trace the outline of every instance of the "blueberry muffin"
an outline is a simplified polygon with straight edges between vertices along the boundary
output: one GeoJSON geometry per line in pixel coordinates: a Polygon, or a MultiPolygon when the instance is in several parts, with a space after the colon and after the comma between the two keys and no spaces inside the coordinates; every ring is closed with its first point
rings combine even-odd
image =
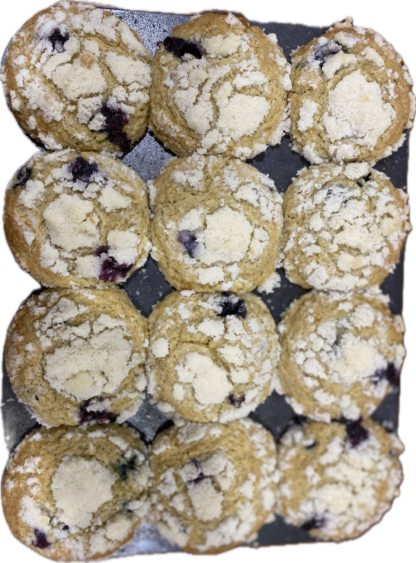
{"type": "Polygon", "coordinates": [[[7,97],[9,105],[22,128],[34,139],[42,143],[47,149],[58,150],[68,147],[79,150],[109,151],[118,154],[126,153],[143,134],[147,125],[149,109],[149,89],[151,81],[150,54],[141,41],[140,36],[117,17],[92,5],[63,0],[32,17],[13,38],[10,44],[5,68],[7,97]]]}
{"type": "Polygon", "coordinates": [[[151,225],[152,243],[152,253],[167,281],[179,290],[191,289],[201,292],[231,291],[238,293],[249,292],[266,281],[274,272],[279,258],[282,223],[282,197],[277,191],[272,180],[249,165],[239,161],[217,157],[205,157],[195,154],[187,158],[171,160],[154,181],[149,183],[150,197],[154,217],[151,225]]]}
{"type": "Polygon", "coordinates": [[[71,425],[101,422],[123,422],[135,413],[143,400],[146,383],[144,374],[145,350],[147,343],[147,322],[132,305],[127,295],[118,289],[86,290],[57,289],[44,291],[31,297],[18,311],[9,328],[5,348],[6,369],[18,400],[25,404],[37,421],[48,426],[71,425]]]}
{"type": "Polygon", "coordinates": [[[149,319],[149,351],[146,369],[148,380],[148,391],[162,410],[195,422],[205,422],[218,421],[223,423],[246,416],[265,400],[271,389],[271,384],[275,377],[278,354],[277,333],[275,323],[266,306],[259,298],[251,294],[237,296],[230,294],[199,294],[189,291],[173,292],[156,307],[149,319]]]}
{"type": "Polygon", "coordinates": [[[351,163],[346,165],[324,164],[302,170],[284,195],[284,226],[282,240],[285,272],[289,279],[305,288],[314,288],[322,290],[350,291],[369,286],[381,284],[387,275],[394,270],[407,234],[410,230],[408,198],[404,191],[395,188],[384,174],[368,167],[368,163],[351,163]]]}
{"type": "Polygon", "coordinates": [[[380,520],[398,495],[403,476],[399,456],[404,449],[396,434],[389,434],[380,426],[369,419],[363,422],[336,423],[326,424],[312,421],[294,424],[284,435],[278,448],[278,467],[280,475],[277,494],[277,510],[288,524],[296,525],[309,532],[315,538],[339,542],[360,536],[380,520]]]}
{"type": "Polygon", "coordinates": [[[36,430],[27,436],[12,454],[3,478],[2,489],[3,508],[7,522],[16,538],[31,549],[48,558],[60,561],[82,561],[101,558],[114,552],[129,540],[148,512],[148,489],[149,473],[146,449],[134,429],[111,424],[92,428],[76,429],[63,426],[49,430],[44,428],[36,430]]]}
{"type": "Polygon", "coordinates": [[[42,285],[51,287],[104,286],[112,285],[125,281],[130,274],[146,262],[151,246],[149,238],[150,223],[148,209],[146,186],[135,172],[120,162],[110,157],[90,152],[79,153],[72,150],[38,154],[16,173],[6,193],[4,220],[7,240],[19,264],[36,278],[42,285]]]}
{"type": "Polygon", "coordinates": [[[150,451],[150,464],[152,480],[150,517],[164,537],[187,552],[198,554],[216,554],[230,549],[246,541],[258,530],[273,511],[276,499],[276,447],[272,435],[261,426],[246,418],[225,425],[215,424],[186,423],[180,427],[172,427],[159,435],[150,451]]]}
{"type": "Polygon", "coordinates": [[[415,112],[415,98],[412,92],[412,80],[402,58],[381,35],[372,30],[353,26],[350,19],[333,26],[324,34],[293,52],[291,77],[293,89],[289,96],[291,104],[291,135],[297,150],[312,164],[319,164],[330,159],[341,162],[364,161],[372,163],[392,153],[404,141],[403,130],[412,126],[415,112]]]}
{"type": "Polygon", "coordinates": [[[268,146],[278,144],[289,126],[288,113],[286,106],[287,92],[291,87],[290,68],[274,34],[265,35],[258,27],[252,26],[241,16],[214,13],[195,16],[187,23],[176,27],[160,46],[152,62],[152,77],[150,127],[158,139],[169,149],[179,156],[189,155],[194,152],[235,157],[245,160],[263,152],[268,146]]]}
{"type": "Polygon", "coordinates": [[[278,370],[279,379],[276,391],[283,394],[296,413],[319,421],[328,422],[332,419],[344,418],[354,420],[371,415],[390,391],[399,384],[399,376],[405,353],[403,342],[403,323],[401,317],[392,315],[387,305],[388,299],[375,289],[371,292],[341,293],[332,292],[324,293],[312,291],[294,302],[285,313],[278,328],[281,348],[278,370]]]}

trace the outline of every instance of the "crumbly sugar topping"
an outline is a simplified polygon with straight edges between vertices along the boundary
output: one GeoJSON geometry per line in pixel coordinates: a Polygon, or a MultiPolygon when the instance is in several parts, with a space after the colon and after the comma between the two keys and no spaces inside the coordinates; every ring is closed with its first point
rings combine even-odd
{"type": "Polygon", "coordinates": [[[9,197],[13,224],[10,228],[17,228],[25,237],[27,254],[36,253],[46,276],[59,276],[59,284],[70,285],[70,279],[76,279],[75,283],[95,284],[122,282],[132,271],[143,264],[150,248],[146,190],[142,181],[133,171],[121,163],[110,158],[72,151],[60,151],[51,156],[42,154],[37,155],[24,167],[31,179],[17,187],[18,195],[16,202],[16,183],[10,185],[9,197]],[[138,205],[141,212],[131,212],[138,205]],[[29,239],[26,231],[30,226],[29,239]]]}
{"type": "MultiPolygon", "coordinates": [[[[273,112],[282,116],[286,98],[286,91],[291,89],[289,66],[279,45],[254,29],[231,14],[220,21],[224,31],[218,35],[218,26],[214,23],[201,34],[197,31],[193,32],[178,28],[179,36],[168,37],[165,41],[158,62],[163,72],[163,86],[166,90],[166,95],[173,98],[172,108],[194,133],[197,140],[197,149],[200,154],[219,154],[233,147],[233,155],[244,160],[253,157],[264,150],[268,144],[275,144],[281,140],[272,138],[278,123],[270,130],[273,112]],[[184,32],[187,40],[179,37],[184,32]],[[255,143],[249,142],[254,138],[259,140],[255,143]]],[[[153,118],[155,126],[165,130],[171,121],[163,107],[158,113],[154,112],[153,118]]],[[[173,133],[175,126],[173,121],[170,126],[173,133]]]]}
{"type": "MultiPolygon", "coordinates": [[[[68,290],[64,296],[58,291],[48,291],[32,298],[25,304],[27,320],[35,336],[23,351],[15,347],[22,338],[12,323],[11,330],[13,340],[7,362],[9,375],[12,383],[20,379],[23,367],[26,381],[31,382],[38,400],[53,390],[59,397],[69,399],[71,408],[67,411],[74,415],[74,424],[92,421],[117,421],[121,423],[135,412],[142,401],[145,384],[144,374],[145,348],[139,349],[131,331],[132,318],[126,319],[126,309],[119,316],[93,311],[94,300],[83,301],[84,290],[78,289],[75,293],[68,290]],[[126,413],[114,405],[122,399],[126,400],[126,413]]],[[[144,341],[145,337],[142,326],[137,324],[136,329],[144,341]]]]}
{"type": "MultiPolygon", "coordinates": [[[[14,41],[20,41],[22,32],[30,33],[25,42],[25,52],[8,61],[7,80],[14,85],[11,93],[11,105],[16,112],[30,113],[29,131],[43,140],[47,149],[58,150],[62,147],[52,134],[45,136],[43,132],[46,124],[70,123],[75,130],[67,133],[74,138],[67,141],[70,146],[79,146],[80,141],[88,145],[95,132],[107,132],[109,140],[114,146],[115,151],[127,151],[131,142],[122,128],[117,132],[110,122],[116,117],[126,125],[130,119],[142,114],[149,101],[148,93],[151,82],[149,59],[150,54],[130,28],[116,16],[87,4],[59,2],[37,18],[31,30],[24,30],[15,36],[14,41]]],[[[13,42],[10,50],[13,54],[13,42]]]]}
{"type": "Polygon", "coordinates": [[[400,319],[393,316],[376,292],[363,292],[346,294],[331,292],[324,295],[314,291],[294,303],[286,313],[279,328],[282,351],[279,367],[282,389],[287,395],[287,399],[296,412],[324,422],[343,417],[349,420],[356,420],[373,412],[385,396],[397,382],[405,353],[400,319]],[[293,381],[289,388],[284,383],[288,376],[293,381]],[[294,377],[297,383],[293,385],[294,377]]]}
{"type": "Polygon", "coordinates": [[[154,196],[155,225],[159,223],[161,242],[155,241],[153,248],[154,257],[158,261],[160,253],[165,254],[164,248],[167,244],[175,250],[177,261],[202,288],[228,290],[249,282],[244,276],[251,272],[255,263],[260,261],[259,271],[270,266],[270,260],[277,260],[278,248],[274,247],[278,240],[282,223],[282,198],[270,178],[245,164],[216,157],[193,156],[172,161],[151,186],[154,196]],[[183,198],[178,220],[171,217],[171,213],[177,212],[177,206],[169,205],[167,198],[173,198],[172,194],[165,194],[163,186],[169,175],[169,191],[173,188],[183,198]]]}
{"type": "Polygon", "coordinates": [[[150,335],[149,358],[147,364],[148,390],[154,401],[170,403],[177,414],[191,420],[205,422],[215,420],[225,422],[246,416],[267,396],[273,378],[279,353],[274,322],[264,304],[252,295],[239,297],[229,294],[196,294],[187,296],[174,292],[155,310],[150,319],[150,335]]]}
{"type": "Polygon", "coordinates": [[[364,160],[372,162],[382,157],[386,146],[394,146],[399,139],[405,127],[411,127],[414,117],[414,103],[406,68],[401,58],[390,45],[372,30],[364,30],[352,27],[330,29],[326,34],[294,52],[292,78],[294,86],[291,96],[292,106],[292,134],[296,144],[302,148],[303,155],[314,165],[328,160],[345,161],[364,160]],[[322,91],[328,93],[323,104],[322,91]]]}
{"type": "MultiPolygon", "coordinates": [[[[246,419],[231,424],[233,431],[237,433],[241,450],[230,448],[230,426],[202,425],[209,432],[200,438],[197,444],[183,445],[182,441],[176,439],[180,432],[176,429],[157,439],[166,443],[165,447],[160,448],[157,440],[151,461],[155,479],[151,518],[165,537],[181,547],[188,548],[202,553],[212,549],[221,550],[232,544],[246,541],[267,515],[273,507],[277,479],[275,449],[271,436],[262,428],[246,419]],[[178,447],[182,450],[179,456],[178,447]]],[[[187,426],[194,427],[193,423],[186,423],[179,429],[183,433],[187,426]]]]}
{"type": "Polygon", "coordinates": [[[288,276],[304,286],[325,290],[349,291],[380,283],[388,273],[393,271],[399,258],[400,251],[410,229],[407,195],[393,186],[385,175],[371,168],[365,163],[353,163],[346,165],[326,164],[302,170],[285,195],[285,228],[283,238],[284,266],[288,276]]]}
{"type": "Polygon", "coordinates": [[[301,427],[295,425],[284,436],[278,451],[278,467],[280,471],[277,499],[277,512],[283,514],[287,522],[301,527],[314,535],[323,539],[340,541],[358,536],[367,530],[382,517],[398,494],[402,476],[401,466],[397,458],[403,449],[396,436],[391,436],[373,423],[353,428],[334,424],[331,430],[325,432],[323,425],[316,423],[308,423],[301,427]]]}
{"type": "Polygon", "coordinates": [[[13,484],[4,500],[7,515],[9,506],[18,507],[16,535],[28,546],[38,548],[39,552],[56,559],[85,560],[110,553],[119,547],[135,529],[148,511],[148,490],[149,470],[144,447],[132,431],[113,425],[92,429],[77,429],[67,434],[64,427],[51,430],[42,429],[35,445],[31,436],[24,440],[12,456],[7,468],[9,482],[13,484]],[[32,458],[26,458],[40,444],[41,454],[36,463],[27,463],[32,458]]]}

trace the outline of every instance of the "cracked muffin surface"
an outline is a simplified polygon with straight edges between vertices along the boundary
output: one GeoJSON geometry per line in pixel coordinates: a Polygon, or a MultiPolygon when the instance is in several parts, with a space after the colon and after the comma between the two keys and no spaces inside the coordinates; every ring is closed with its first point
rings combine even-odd
{"type": "Polygon", "coordinates": [[[225,294],[199,294],[192,291],[170,293],[153,311],[149,319],[149,352],[146,367],[148,383],[148,392],[161,409],[168,414],[199,422],[219,421],[223,423],[246,416],[265,400],[273,387],[279,350],[275,323],[266,305],[257,296],[250,294],[239,295],[225,294]]]}
{"type": "Polygon", "coordinates": [[[193,17],[188,23],[173,28],[170,36],[163,41],[152,62],[152,78],[150,127],[158,139],[169,149],[181,157],[197,151],[201,154],[219,154],[246,160],[266,150],[267,146],[278,144],[289,126],[287,105],[287,91],[291,89],[290,67],[274,34],[265,35],[258,27],[252,26],[241,16],[237,17],[232,14],[204,14],[193,17]]]}
{"type": "Polygon", "coordinates": [[[347,165],[325,164],[301,170],[284,195],[284,227],[282,237],[285,273],[290,280],[307,289],[312,288],[323,290],[350,291],[382,283],[388,274],[394,271],[407,235],[410,230],[408,196],[403,190],[396,189],[385,175],[371,168],[365,163],[351,163],[347,165]]]}
{"type": "Polygon", "coordinates": [[[146,383],[144,371],[145,351],[147,344],[147,322],[134,307],[125,293],[117,289],[88,290],[50,289],[33,296],[23,304],[15,316],[9,328],[5,348],[6,370],[18,399],[40,423],[52,426],[112,422],[123,422],[136,413],[143,400],[146,383]]]}
{"type": "Polygon", "coordinates": [[[149,472],[146,449],[139,436],[133,429],[113,424],[84,429],[61,427],[52,429],[40,428],[27,435],[11,455],[2,481],[2,500],[6,520],[17,539],[41,556],[60,561],[82,561],[101,558],[114,552],[122,545],[128,541],[147,513],[148,503],[149,472]]]}
{"type": "Polygon", "coordinates": [[[179,427],[172,427],[159,435],[150,451],[150,466],[153,477],[152,483],[150,517],[163,536],[187,552],[213,554],[228,550],[248,540],[262,525],[273,510],[275,502],[277,476],[276,467],[276,446],[272,435],[260,425],[247,418],[225,424],[201,424],[188,422],[179,427]]]}
{"type": "Polygon", "coordinates": [[[277,391],[285,395],[285,399],[299,415],[304,415],[315,420],[326,422],[343,417],[352,421],[371,415],[389,392],[399,384],[400,371],[404,360],[405,352],[403,341],[404,326],[401,316],[392,314],[387,306],[388,298],[375,289],[353,293],[321,292],[313,291],[294,301],[284,314],[278,328],[281,351],[278,366],[278,379],[277,391]]]}
{"type": "Polygon", "coordinates": [[[240,161],[212,156],[206,157],[195,154],[189,157],[172,159],[154,181],[148,183],[153,219],[151,223],[152,245],[152,255],[169,283],[179,290],[191,289],[202,292],[229,291],[239,293],[249,292],[266,281],[274,272],[279,259],[282,224],[282,198],[270,177],[257,171],[254,167],[240,161]]]}
{"type": "Polygon", "coordinates": [[[324,34],[296,50],[292,56],[292,90],[289,95],[291,106],[291,135],[297,150],[312,164],[318,164],[330,160],[342,162],[361,161],[373,163],[395,151],[404,141],[403,131],[413,125],[415,110],[415,99],[412,89],[412,80],[402,58],[380,34],[370,29],[353,26],[351,19],[337,23],[324,34]]]}
{"type": "Polygon", "coordinates": [[[7,240],[19,264],[45,286],[56,287],[97,286],[113,285],[123,281],[146,262],[150,248],[150,224],[146,186],[135,172],[122,163],[110,157],[91,152],[81,153],[71,150],[49,153],[39,153],[20,169],[10,184],[6,194],[4,221],[7,240]]]}
{"type": "Polygon", "coordinates": [[[127,153],[146,130],[149,111],[149,91],[151,80],[150,63],[150,53],[144,46],[139,35],[116,16],[92,5],[63,0],[30,18],[15,35],[10,44],[5,69],[7,98],[14,115],[25,132],[50,150],[59,150],[67,147],[82,150],[106,151],[118,154],[127,153]]]}
{"type": "Polygon", "coordinates": [[[404,449],[396,434],[389,433],[370,419],[363,422],[332,423],[328,424],[310,421],[293,424],[283,436],[278,447],[277,461],[279,476],[276,512],[282,515],[287,523],[300,527],[316,538],[338,542],[355,538],[363,534],[382,518],[398,495],[403,474],[399,456],[404,449]]]}

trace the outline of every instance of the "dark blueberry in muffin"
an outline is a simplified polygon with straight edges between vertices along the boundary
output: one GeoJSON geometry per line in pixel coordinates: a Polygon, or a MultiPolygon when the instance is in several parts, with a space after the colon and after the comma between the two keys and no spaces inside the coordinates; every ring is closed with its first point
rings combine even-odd
{"type": "Polygon", "coordinates": [[[305,522],[301,527],[303,530],[308,531],[315,529],[319,529],[323,527],[324,526],[326,522],[326,518],[324,516],[320,515],[314,515],[314,516],[305,522]]]}
{"type": "Polygon", "coordinates": [[[188,483],[198,484],[198,483],[206,478],[206,477],[202,470],[202,466],[200,462],[199,461],[194,459],[192,462],[195,466],[198,472],[198,474],[196,478],[192,480],[191,479],[188,483]]]}
{"type": "Polygon", "coordinates": [[[228,400],[232,406],[234,406],[238,408],[242,407],[241,406],[245,401],[245,395],[243,394],[239,397],[233,394],[231,394],[228,396],[228,400]]]}
{"type": "Polygon", "coordinates": [[[48,38],[49,41],[52,45],[54,50],[55,50],[59,53],[65,52],[64,51],[64,45],[68,40],[70,36],[68,32],[62,33],[61,29],[59,27],[55,28],[48,38]]]}
{"type": "Polygon", "coordinates": [[[339,52],[341,50],[341,46],[334,42],[329,42],[323,45],[317,45],[314,55],[314,59],[318,61],[322,66],[327,60],[327,59],[339,52]]]}
{"type": "Polygon", "coordinates": [[[363,187],[371,178],[371,172],[370,172],[364,177],[360,178],[357,182],[357,184],[361,187],[363,187]]]}
{"type": "Polygon", "coordinates": [[[317,446],[318,442],[314,441],[312,441],[312,442],[304,447],[306,451],[307,450],[311,450],[315,448],[317,446]]]}
{"type": "Polygon", "coordinates": [[[343,419],[338,420],[343,423],[346,424],[347,438],[346,440],[349,445],[354,448],[364,441],[368,439],[369,435],[368,431],[365,427],[361,425],[362,419],[358,419],[357,421],[350,421],[343,418],[343,419]]]}
{"type": "Polygon", "coordinates": [[[79,419],[81,424],[94,421],[95,422],[102,423],[115,422],[118,415],[114,413],[106,411],[105,409],[99,410],[101,409],[88,410],[93,400],[98,400],[95,398],[84,401],[79,410],[79,419]]]}
{"type": "Polygon", "coordinates": [[[198,245],[196,235],[192,231],[188,230],[183,230],[178,232],[176,237],[177,241],[181,244],[185,251],[194,259],[196,251],[198,245]]]}
{"type": "Polygon", "coordinates": [[[74,182],[78,180],[85,183],[89,183],[93,174],[98,172],[98,166],[97,162],[93,161],[92,163],[89,162],[81,156],[78,156],[69,166],[69,171],[71,172],[74,182]]]}
{"type": "Polygon", "coordinates": [[[219,303],[220,311],[217,316],[224,318],[230,315],[234,315],[242,318],[246,318],[247,312],[247,308],[244,300],[236,297],[231,296],[227,296],[219,303]]]}
{"type": "Polygon", "coordinates": [[[103,257],[100,267],[99,280],[107,282],[115,282],[124,279],[127,275],[129,271],[133,268],[134,264],[128,264],[124,263],[120,264],[112,257],[108,255],[108,247],[104,246],[100,246],[96,251],[96,255],[99,257],[103,257]]]}
{"type": "Polygon", "coordinates": [[[23,166],[18,172],[16,176],[16,179],[12,189],[25,185],[31,178],[32,176],[32,169],[26,166],[23,166]]]}
{"type": "Polygon", "coordinates": [[[123,131],[123,127],[127,124],[129,120],[128,116],[121,108],[104,103],[99,112],[104,116],[105,120],[102,129],[103,131],[107,132],[110,142],[120,147],[124,154],[125,153],[129,152],[131,148],[131,141],[127,134],[123,131]]]}
{"type": "Polygon", "coordinates": [[[35,539],[32,543],[33,546],[40,549],[45,549],[49,547],[51,545],[47,540],[45,533],[36,528],[34,529],[35,539]]]}
{"type": "Polygon", "coordinates": [[[163,44],[167,52],[172,54],[178,58],[182,58],[185,54],[189,54],[198,59],[202,59],[202,52],[200,47],[194,42],[185,40],[181,38],[168,36],[164,39],[163,44]]]}
{"type": "Polygon", "coordinates": [[[123,453],[121,461],[115,463],[114,467],[121,481],[126,481],[129,473],[136,469],[136,462],[137,456],[133,455],[130,459],[126,459],[123,453]]]}
{"type": "Polygon", "coordinates": [[[385,378],[392,386],[398,386],[400,378],[400,372],[393,363],[389,363],[386,368],[380,369],[373,374],[372,379],[374,383],[378,383],[385,378]]]}

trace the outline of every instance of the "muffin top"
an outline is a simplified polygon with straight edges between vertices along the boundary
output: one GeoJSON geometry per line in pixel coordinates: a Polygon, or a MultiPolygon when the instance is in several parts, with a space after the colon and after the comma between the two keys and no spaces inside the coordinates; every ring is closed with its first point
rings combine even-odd
{"type": "Polygon", "coordinates": [[[293,52],[291,77],[293,88],[290,94],[291,108],[291,134],[298,151],[314,165],[330,160],[342,162],[365,161],[372,163],[392,153],[403,141],[403,129],[412,127],[415,111],[415,99],[411,90],[412,80],[402,58],[382,36],[373,30],[353,26],[350,19],[330,27],[328,32],[293,52]]]}
{"type": "Polygon", "coordinates": [[[145,131],[149,113],[150,54],[141,41],[140,36],[114,15],[92,5],[63,0],[32,17],[13,38],[10,44],[5,68],[8,100],[11,108],[19,123],[30,136],[44,144],[47,149],[56,150],[69,147],[79,150],[104,150],[119,154],[126,153],[145,131]]]}
{"type": "Polygon", "coordinates": [[[316,538],[334,541],[342,541],[358,537],[379,521],[398,495],[403,476],[401,464],[398,458],[404,449],[396,434],[389,433],[370,419],[363,422],[325,424],[311,421],[293,424],[283,436],[278,447],[278,462],[279,478],[276,511],[282,515],[287,523],[301,527],[316,538]]]}
{"type": "Polygon", "coordinates": [[[196,15],[187,23],[174,28],[170,36],[165,39],[155,55],[152,66],[151,110],[150,127],[158,138],[171,150],[182,157],[197,151],[201,154],[217,154],[245,159],[252,158],[270,145],[277,144],[288,127],[286,107],[287,92],[292,87],[289,76],[290,68],[274,34],[265,35],[258,27],[252,26],[241,16],[217,14],[196,15]]]}
{"type": "Polygon", "coordinates": [[[129,539],[147,514],[149,475],[146,449],[135,430],[113,424],[85,429],[76,429],[63,426],[52,429],[41,428],[28,435],[14,451],[7,466],[2,485],[2,498],[5,517],[14,535],[23,543],[41,555],[59,561],[82,561],[101,558],[114,552],[129,539]]]}
{"type": "Polygon", "coordinates": [[[203,422],[219,421],[224,423],[247,415],[266,399],[275,376],[278,356],[278,347],[276,326],[265,304],[255,295],[249,294],[238,296],[230,294],[200,294],[189,291],[172,293],[157,306],[149,318],[149,351],[147,363],[148,392],[164,411],[192,421],[203,422]]]}
{"type": "Polygon", "coordinates": [[[37,154],[17,173],[7,189],[4,220],[7,240],[18,262],[45,286],[60,287],[115,285],[126,280],[132,272],[145,264],[151,246],[149,232],[150,222],[149,218],[146,186],[135,172],[122,163],[110,157],[90,152],[79,153],[70,149],[63,151],[37,154]]]}
{"type": "Polygon", "coordinates": [[[303,169],[296,178],[284,195],[284,227],[282,241],[285,271],[288,278],[303,287],[324,290],[349,291],[373,285],[379,285],[395,267],[408,232],[410,231],[408,197],[404,191],[395,188],[384,174],[369,167],[367,163],[351,163],[347,165],[325,164],[303,169]]]}

